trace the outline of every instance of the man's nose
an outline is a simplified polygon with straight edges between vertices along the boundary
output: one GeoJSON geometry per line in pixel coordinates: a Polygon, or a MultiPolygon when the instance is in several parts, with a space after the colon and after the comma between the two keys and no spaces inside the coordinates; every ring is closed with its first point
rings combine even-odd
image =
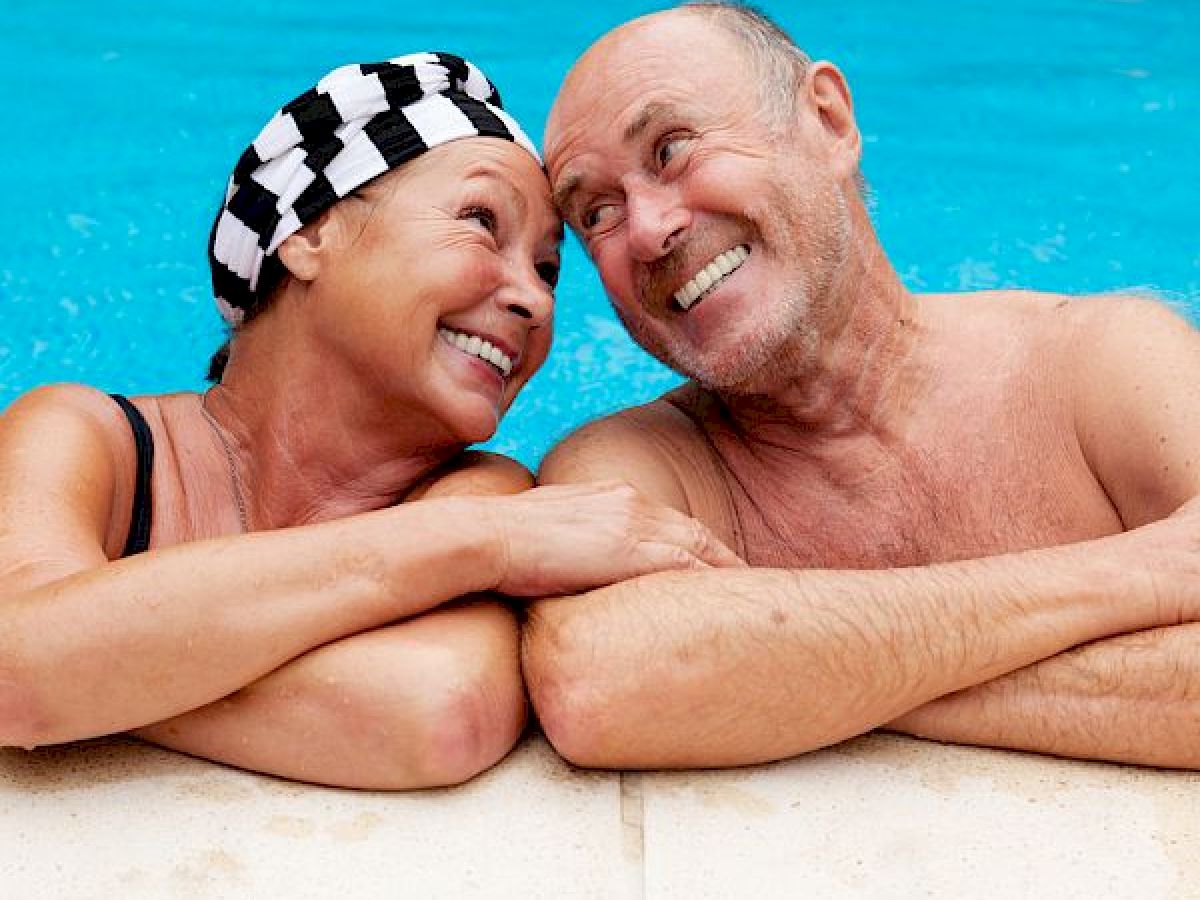
{"type": "Polygon", "coordinates": [[[677,190],[672,186],[646,180],[626,186],[627,226],[630,254],[639,261],[649,262],[659,259],[669,253],[677,239],[690,222],[690,214],[679,199],[677,190]]]}

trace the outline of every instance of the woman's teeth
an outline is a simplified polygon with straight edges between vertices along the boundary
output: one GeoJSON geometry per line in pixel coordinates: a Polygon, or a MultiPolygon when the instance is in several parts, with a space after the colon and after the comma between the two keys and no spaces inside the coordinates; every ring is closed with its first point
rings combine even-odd
{"type": "Polygon", "coordinates": [[[741,266],[751,253],[746,245],[740,245],[719,255],[708,264],[674,294],[674,299],[685,312],[702,297],[713,290],[730,274],[741,266]]]}
{"type": "Polygon", "coordinates": [[[445,327],[439,327],[439,335],[446,341],[465,353],[476,356],[495,367],[505,378],[511,373],[513,366],[511,358],[489,342],[476,335],[470,335],[455,331],[445,327]]]}

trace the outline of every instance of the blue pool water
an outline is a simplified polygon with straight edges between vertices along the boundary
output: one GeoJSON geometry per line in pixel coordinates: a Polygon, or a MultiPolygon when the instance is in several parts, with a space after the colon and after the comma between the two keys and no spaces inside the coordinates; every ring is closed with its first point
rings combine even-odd
{"type": "MultiPolygon", "coordinates": [[[[559,79],[581,50],[608,27],[660,5],[614,0],[601,4],[463,2],[425,5],[367,0],[348,5],[304,0],[253,4],[228,0],[55,0],[6,0],[0,47],[0,93],[4,107],[4,212],[0,224],[0,407],[39,382],[77,380],[131,393],[202,387],[201,374],[222,330],[208,294],[206,234],[228,168],[271,110],[337,64],[432,48],[454,50],[478,62],[500,84],[509,108],[537,135],[559,79]]],[[[762,2],[813,54],[839,62],[854,89],[878,228],[898,270],[913,289],[933,291],[1022,286],[1077,293],[1137,287],[1155,289],[1200,322],[1200,1],[1192,0],[998,0],[982,2],[843,0],[837,3],[762,2]]],[[[626,340],[576,246],[570,244],[559,298],[558,333],[552,358],[507,419],[493,445],[531,464],[573,424],[663,391],[674,379],[626,340]]]]}

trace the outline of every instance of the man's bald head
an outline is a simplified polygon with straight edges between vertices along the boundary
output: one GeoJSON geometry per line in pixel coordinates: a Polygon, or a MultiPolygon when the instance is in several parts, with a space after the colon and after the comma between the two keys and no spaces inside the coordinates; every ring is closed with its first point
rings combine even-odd
{"type": "Polygon", "coordinates": [[[751,65],[767,112],[775,125],[781,125],[795,115],[797,93],[812,60],[780,26],[763,13],[747,5],[714,1],[688,3],[664,15],[675,13],[701,17],[733,39],[751,65]]]}
{"type": "Polygon", "coordinates": [[[689,2],[672,9],[643,16],[622,25],[602,37],[581,57],[565,80],[559,95],[560,100],[571,92],[575,73],[585,68],[599,57],[604,57],[634,34],[666,27],[684,17],[704,22],[728,39],[732,48],[741,53],[753,73],[751,81],[759,92],[766,120],[772,127],[782,127],[797,113],[797,93],[812,60],[780,26],[764,14],[747,5],[713,0],[713,2],[689,2]]]}

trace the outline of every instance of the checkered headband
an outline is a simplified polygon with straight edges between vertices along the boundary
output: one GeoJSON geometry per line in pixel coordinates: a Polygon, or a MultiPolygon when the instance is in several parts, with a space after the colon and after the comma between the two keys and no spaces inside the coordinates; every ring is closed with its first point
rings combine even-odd
{"type": "Polygon", "coordinates": [[[317,85],[280,109],[240,158],[229,181],[224,202],[210,235],[209,256],[215,298],[225,321],[235,326],[263,303],[256,292],[263,267],[284,240],[361,185],[436,146],[460,138],[485,136],[513,140],[540,161],[536,150],[514,119],[503,110],[498,91],[476,66],[454,55],[430,52],[407,55],[379,63],[346,65],[328,73],[317,85]]]}

